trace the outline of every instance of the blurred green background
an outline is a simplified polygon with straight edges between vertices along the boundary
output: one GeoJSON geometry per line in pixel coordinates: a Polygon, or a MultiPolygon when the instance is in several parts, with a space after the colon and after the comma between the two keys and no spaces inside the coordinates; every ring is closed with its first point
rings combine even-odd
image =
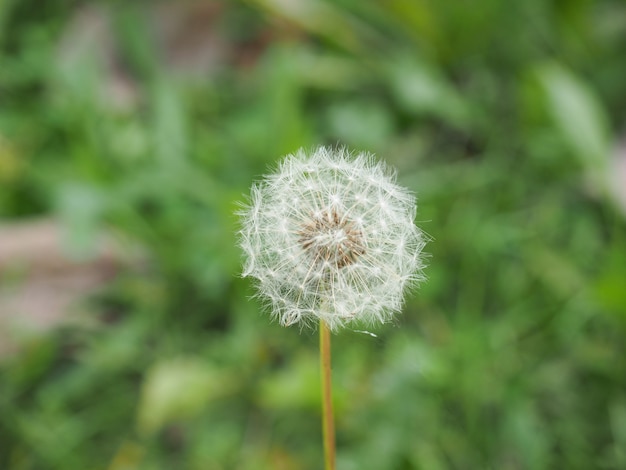
{"type": "MultiPolygon", "coordinates": [[[[403,314],[392,324],[371,330],[377,338],[348,329],[334,336],[333,356],[339,470],[477,469],[626,469],[626,174],[620,133],[626,130],[626,5],[620,0],[435,1],[292,0],[129,2],[0,0],[0,213],[3,227],[43,217],[60,224],[66,259],[85,262],[97,256],[99,234],[108,233],[120,251],[116,274],[80,301],[83,313],[51,329],[27,330],[10,325],[26,313],[4,306],[1,341],[12,341],[11,351],[0,356],[0,469],[209,469],[320,469],[323,464],[316,332],[280,328],[261,311],[248,281],[240,279],[234,210],[256,180],[285,153],[326,143],[374,152],[399,170],[400,181],[419,195],[418,224],[431,236],[426,283],[409,297],[403,314]]],[[[0,297],[30,278],[7,262],[0,266],[0,297]]]]}

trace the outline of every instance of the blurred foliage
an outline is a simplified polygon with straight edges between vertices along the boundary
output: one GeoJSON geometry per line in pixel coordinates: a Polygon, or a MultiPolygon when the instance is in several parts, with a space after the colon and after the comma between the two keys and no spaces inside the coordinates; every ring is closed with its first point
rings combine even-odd
{"type": "Polygon", "coordinates": [[[0,0],[0,214],[8,221],[52,213],[64,221],[71,250],[88,257],[98,232],[109,229],[126,245],[140,248],[144,262],[123,272],[92,302],[100,315],[89,327],[69,326],[25,340],[18,354],[0,363],[0,469],[318,469],[322,466],[316,340],[314,332],[281,329],[258,310],[248,283],[240,280],[234,209],[253,181],[281,156],[300,147],[339,143],[375,152],[399,169],[400,180],[419,195],[419,223],[432,237],[427,281],[393,325],[376,329],[377,338],[349,330],[334,337],[334,372],[339,469],[626,469],[626,223],[603,187],[609,153],[626,121],[626,9],[620,0],[532,0],[514,3],[489,0],[470,2],[329,0],[209,2],[210,22],[194,25],[213,40],[218,55],[198,72],[177,65],[169,50],[160,42],[153,11],[169,6],[163,2],[116,2],[0,0]]]}

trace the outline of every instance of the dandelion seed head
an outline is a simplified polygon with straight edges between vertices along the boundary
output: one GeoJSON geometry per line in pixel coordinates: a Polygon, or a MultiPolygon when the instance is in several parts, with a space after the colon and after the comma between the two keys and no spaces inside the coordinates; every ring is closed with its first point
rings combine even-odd
{"type": "Polygon", "coordinates": [[[333,331],[355,320],[367,324],[386,322],[401,308],[405,289],[423,279],[421,254],[425,241],[424,235],[414,224],[416,201],[412,193],[396,184],[395,173],[368,153],[353,155],[346,150],[320,147],[309,156],[302,150],[284,158],[275,172],[266,176],[252,187],[249,201],[239,213],[242,221],[238,239],[245,256],[243,275],[256,279],[259,297],[266,301],[272,313],[283,326],[313,323],[322,318],[333,331]]]}

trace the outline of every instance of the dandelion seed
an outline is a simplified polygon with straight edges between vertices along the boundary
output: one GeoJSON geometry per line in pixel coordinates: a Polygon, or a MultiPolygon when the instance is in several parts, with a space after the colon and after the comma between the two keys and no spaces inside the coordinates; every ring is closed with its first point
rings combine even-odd
{"type": "Polygon", "coordinates": [[[414,224],[416,205],[414,196],[407,190],[396,184],[395,173],[382,163],[375,161],[372,155],[364,153],[353,156],[347,150],[320,147],[308,157],[303,150],[284,158],[277,171],[253,186],[249,203],[238,213],[241,217],[240,244],[246,256],[243,273],[256,279],[260,297],[268,303],[273,315],[285,326],[324,320],[333,331],[354,321],[370,324],[388,321],[401,307],[406,288],[421,280],[422,261],[420,255],[425,242],[423,234],[414,224]]]}
{"type": "Polygon", "coordinates": [[[366,334],[372,337],[378,338],[376,337],[379,337],[375,334],[371,332],[363,330],[353,330],[354,332],[359,333],[366,334]]]}

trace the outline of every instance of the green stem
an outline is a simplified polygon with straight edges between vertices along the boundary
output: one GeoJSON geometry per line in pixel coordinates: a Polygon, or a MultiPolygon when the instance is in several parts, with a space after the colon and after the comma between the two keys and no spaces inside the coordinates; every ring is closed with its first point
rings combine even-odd
{"type": "Polygon", "coordinates": [[[331,363],[331,356],[330,333],[328,326],[323,320],[320,320],[320,358],[321,374],[322,396],[322,416],[323,434],[324,452],[325,470],[335,470],[335,435],[333,411],[332,396],[331,363]]]}

